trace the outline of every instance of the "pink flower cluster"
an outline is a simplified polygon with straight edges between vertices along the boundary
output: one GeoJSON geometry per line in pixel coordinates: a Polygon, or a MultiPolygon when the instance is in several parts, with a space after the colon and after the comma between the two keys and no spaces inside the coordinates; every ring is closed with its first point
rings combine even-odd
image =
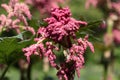
{"type": "Polygon", "coordinates": [[[112,2],[112,8],[114,11],[113,15],[117,16],[116,17],[116,21],[115,19],[114,24],[113,33],[112,31],[113,35],[113,39],[115,43],[120,44],[120,36],[119,38],[120,32],[120,28],[119,30],[120,22],[120,1],[119,0],[116,2],[112,2]]]}
{"type": "Polygon", "coordinates": [[[105,7],[109,8],[107,9],[112,9],[113,10],[118,14],[120,15],[120,7],[119,9],[120,5],[120,1],[118,0],[115,1],[117,2],[113,2],[112,0],[87,0],[85,4],[85,7],[88,9],[91,5],[95,7],[100,7],[98,6],[103,7],[103,5],[107,5],[105,7]]]}
{"type": "Polygon", "coordinates": [[[93,43],[91,43],[87,40],[88,38],[88,36],[84,36],[86,37],[82,40],[82,38],[77,39],[77,44],[72,44],[72,46],[68,49],[69,53],[68,52],[67,57],[65,63],[61,63],[63,64],[59,67],[61,67],[58,72],[57,74],[60,80],[64,80],[62,79],[69,80],[73,80],[74,72],[75,70],[77,73],[78,77],[80,77],[80,72],[79,71],[82,67],[83,69],[83,64],[85,63],[84,58],[84,54],[88,46],[89,46],[92,52],[94,52],[94,48],[92,44],[93,43]]]}
{"type": "Polygon", "coordinates": [[[113,2],[112,5],[113,11],[114,9],[119,16],[120,14],[120,1],[116,2],[113,2]]]}
{"type": "Polygon", "coordinates": [[[19,34],[20,32],[20,28],[30,31],[34,34],[35,34],[35,32],[33,28],[28,26],[27,20],[26,17],[29,19],[31,19],[32,16],[27,5],[23,3],[21,3],[17,0],[10,0],[9,4],[4,4],[0,5],[6,10],[7,14],[8,12],[7,16],[3,14],[1,15],[0,16],[0,29],[5,28],[8,30],[11,29],[15,29],[19,34]],[[25,23],[24,24],[24,26],[20,25],[21,22],[25,23]]]}
{"type": "Polygon", "coordinates": [[[99,0],[87,0],[85,4],[86,9],[88,9],[92,4],[92,6],[97,7],[97,6],[99,2],[99,0]]]}
{"type": "Polygon", "coordinates": [[[86,0],[85,6],[87,10],[92,4],[93,7],[97,7],[101,8],[107,5],[106,3],[110,1],[111,0],[86,0]]]}
{"type": "MultiPolygon", "coordinates": [[[[98,7],[100,3],[103,4],[107,5],[103,7],[105,8],[105,7],[109,10],[110,10],[109,14],[117,13],[117,15],[120,15],[120,8],[119,10],[120,4],[120,0],[112,1],[114,0],[103,0],[105,1],[101,0],[101,3],[100,0],[97,0],[99,4],[97,4],[98,7]]],[[[100,5],[101,8],[103,5],[100,5]]],[[[87,2],[86,1],[86,3],[87,3],[87,2]]]]}
{"type": "Polygon", "coordinates": [[[25,2],[32,5],[38,9],[41,14],[47,13],[48,15],[50,12],[52,7],[53,8],[58,8],[59,6],[58,5],[59,3],[63,3],[65,1],[63,0],[25,0],[25,2]]]}
{"type": "Polygon", "coordinates": [[[46,42],[46,47],[47,45],[46,50],[45,56],[49,58],[48,59],[52,67],[58,68],[57,64],[55,63],[56,57],[56,56],[53,51],[54,50],[58,51],[59,49],[59,48],[55,46],[50,42],[46,42]]]}
{"type": "Polygon", "coordinates": [[[120,44],[120,35],[119,37],[120,33],[120,30],[118,29],[114,29],[113,31],[113,35],[114,41],[118,44],[120,44]]]}
{"type": "Polygon", "coordinates": [[[30,60],[30,56],[33,54],[41,54],[41,52],[44,57],[48,57],[50,63],[52,67],[56,68],[58,71],[57,75],[59,79],[60,80],[73,80],[73,77],[75,73],[75,70],[77,73],[79,78],[80,74],[79,69],[81,69],[82,68],[85,61],[84,60],[84,54],[88,46],[89,48],[90,46],[91,51],[94,52],[94,48],[92,44],[88,40],[88,36],[84,36],[86,37],[83,39],[81,38],[77,39],[76,37],[76,33],[80,28],[81,24],[82,25],[84,26],[88,24],[87,23],[83,21],[78,21],[71,17],[71,13],[69,9],[70,8],[55,8],[51,10],[51,17],[49,18],[44,19],[48,24],[48,25],[44,27],[40,27],[37,34],[38,34],[38,37],[34,40],[37,41],[37,44],[32,45],[29,47],[23,49],[24,53],[25,51],[25,55],[27,58],[29,62],[30,60]],[[65,56],[65,61],[59,65],[60,64],[55,63],[56,58],[57,59],[55,54],[54,51],[59,51],[59,47],[58,49],[57,45],[62,45],[60,46],[64,48],[63,52],[65,56]],[[38,47],[39,45],[43,44],[42,42],[47,39],[50,41],[45,42],[44,46],[40,47],[38,47]]]}
{"type": "MultiPolygon", "coordinates": [[[[107,36],[105,36],[107,40],[105,40],[106,44],[108,44],[112,43],[112,40],[114,40],[115,43],[119,44],[120,42],[120,36],[119,38],[120,32],[119,28],[120,22],[120,0],[113,1],[111,0],[87,0],[86,4],[86,8],[89,8],[90,4],[91,5],[95,7],[99,7],[100,6],[100,8],[103,7],[104,4],[107,6],[105,6],[109,11],[108,15],[109,13],[108,18],[111,19],[113,22],[113,31],[112,29],[113,38],[112,36],[113,39],[109,39],[109,42],[107,38],[110,38],[107,36]],[[103,5],[99,5],[102,4],[103,4],[103,5]]],[[[103,24],[101,27],[101,28],[105,28],[108,26],[103,24]]]]}
{"type": "Polygon", "coordinates": [[[71,14],[69,9],[67,8],[62,9],[60,8],[56,8],[52,9],[51,13],[51,17],[49,18],[43,19],[48,23],[48,27],[47,25],[46,30],[48,32],[46,32],[49,38],[53,39],[55,42],[59,42],[63,40],[65,37],[70,36],[74,36],[76,31],[78,31],[81,25],[86,25],[87,23],[83,21],[78,21],[73,18],[71,18],[71,14]]]}
{"type": "Polygon", "coordinates": [[[25,52],[25,56],[27,57],[27,61],[30,62],[30,57],[32,54],[37,55],[39,55],[41,58],[44,52],[45,54],[45,49],[43,44],[42,43],[40,44],[34,44],[27,48],[23,48],[23,52],[25,52]]]}
{"type": "Polygon", "coordinates": [[[85,6],[87,10],[91,5],[94,7],[100,7],[100,8],[104,6],[105,4],[106,6],[107,0],[86,0],[85,6]]]}

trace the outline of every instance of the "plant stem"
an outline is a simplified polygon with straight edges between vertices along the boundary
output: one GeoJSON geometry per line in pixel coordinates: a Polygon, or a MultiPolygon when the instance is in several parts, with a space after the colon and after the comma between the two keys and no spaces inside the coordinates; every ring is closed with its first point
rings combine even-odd
{"type": "Polygon", "coordinates": [[[0,78],[0,80],[3,80],[5,76],[5,75],[8,70],[10,66],[11,65],[8,65],[3,72],[0,78]]]}
{"type": "Polygon", "coordinates": [[[25,71],[22,69],[20,69],[20,75],[21,73],[20,77],[21,75],[20,80],[25,80],[25,76],[24,75],[25,71]]]}
{"type": "Polygon", "coordinates": [[[31,80],[31,74],[32,64],[29,64],[27,71],[27,79],[30,80],[31,80]]]}
{"type": "Polygon", "coordinates": [[[49,61],[47,57],[44,57],[43,62],[43,70],[46,74],[47,73],[49,72],[49,61]]]}
{"type": "Polygon", "coordinates": [[[114,75],[113,73],[114,69],[114,51],[113,50],[109,50],[104,53],[105,54],[104,57],[105,61],[106,59],[106,63],[104,65],[104,76],[103,80],[112,80],[112,79],[114,75]]]}

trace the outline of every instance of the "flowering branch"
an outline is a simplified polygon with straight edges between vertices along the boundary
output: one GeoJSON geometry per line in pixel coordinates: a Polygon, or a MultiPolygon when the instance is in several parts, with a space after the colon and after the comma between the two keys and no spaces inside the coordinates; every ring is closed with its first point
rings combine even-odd
{"type": "Polygon", "coordinates": [[[53,8],[51,11],[51,17],[49,18],[44,19],[44,21],[48,23],[48,25],[44,27],[40,27],[37,33],[39,37],[35,38],[35,41],[37,41],[37,43],[30,46],[31,47],[23,48],[23,52],[25,52],[25,56],[27,57],[28,62],[30,62],[30,57],[32,54],[37,55],[39,55],[41,57],[47,57],[49,61],[50,65],[58,70],[57,75],[59,79],[60,80],[73,80],[74,78],[75,70],[77,73],[78,77],[80,77],[80,74],[79,69],[83,68],[84,61],[84,57],[83,56],[88,46],[89,48],[90,46],[91,51],[94,52],[94,48],[91,42],[88,41],[88,35],[83,39],[81,38],[77,39],[76,34],[76,33],[80,28],[81,24],[82,25],[84,26],[88,24],[84,21],[80,21],[76,20],[70,16],[72,15],[69,9],[70,8],[53,8]],[[56,45],[56,44],[61,45],[63,47],[65,56],[65,61],[59,65],[60,64],[55,63],[55,61],[57,58],[54,52],[54,50],[59,51],[59,49],[56,45]],[[43,41],[48,39],[51,40],[44,43],[46,44],[43,44],[43,41]]]}

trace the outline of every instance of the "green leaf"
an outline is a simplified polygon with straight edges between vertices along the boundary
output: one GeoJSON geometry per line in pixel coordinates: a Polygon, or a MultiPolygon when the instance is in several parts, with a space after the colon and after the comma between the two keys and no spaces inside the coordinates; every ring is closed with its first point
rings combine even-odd
{"type": "Polygon", "coordinates": [[[24,56],[23,51],[22,53],[22,48],[23,48],[33,43],[33,38],[26,40],[21,41],[22,37],[23,39],[22,34],[17,35],[19,36],[8,37],[0,38],[0,63],[3,63],[8,65],[9,64],[10,64],[24,56]]]}

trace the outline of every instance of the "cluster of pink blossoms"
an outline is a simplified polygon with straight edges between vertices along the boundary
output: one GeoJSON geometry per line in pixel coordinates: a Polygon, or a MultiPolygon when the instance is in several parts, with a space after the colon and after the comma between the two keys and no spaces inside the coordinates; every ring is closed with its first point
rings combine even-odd
{"type": "Polygon", "coordinates": [[[59,7],[58,4],[61,3],[62,3],[66,0],[25,0],[25,2],[31,5],[32,5],[38,9],[41,14],[47,13],[48,15],[50,12],[52,7],[53,8],[58,8],[59,7]]]}
{"type": "Polygon", "coordinates": [[[95,7],[97,7],[105,5],[105,4],[107,0],[86,0],[85,7],[88,9],[91,5],[95,7]]]}
{"type": "Polygon", "coordinates": [[[46,29],[46,32],[49,38],[53,39],[55,42],[59,42],[63,40],[64,40],[65,37],[72,36],[74,37],[76,31],[78,31],[80,27],[80,25],[86,25],[87,23],[82,21],[78,21],[73,18],[71,18],[71,14],[68,8],[61,9],[59,8],[54,8],[53,10],[52,8],[51,17],[49,18],[44,19],[44,21],[48,22],[48,26],[44,29],[46,29]]]}
{"type": "Polygon", "coordinates": [[[97,7],[98,1],[99,0],[87,0],[86,4],[85,5],[86,8],[88,9],[90,6],[91,5],[95,7],[97,7]]]}
{"type": "Polygon", "coordinates": [[[28,27],[27,19],[25,18],[31,19],[32,16],[27,5],[25,3],[21,3],[17,0],[9,0],[11,1],[7,4],[2,4],[1,6],[5,9],[8,14],[7,15],[1,14],[0,17],[0,30],[2,30],[4,28],[8,29],[7,30],[11,29],[15,29],[18,33],[20,33],[20,29],[31,31],[34,35],[35,33],[35,32],[33,28],[29,26],[28,27]],[[21,21],[22,23],[25,25],[21,25],[21,21]]]}
{"type": "Polygon", "coordinates": [[[119,44],[120,44],[120,35],[119,37],[120,33],[120,30],[118,29],[114,29],[113,32],[114,41],[119,44]]]}
{"type": "Polygon", "coordinates": [[[34,40],[38,42],[37,43],[32,45],[29,47],[23,49],[24,53],[25,51],[25,55],[27,58],[28,62],[30,62],[30,57],[32,54],[39,55],[42,57],[47,57],[52,67],[56,68],[58,70],[57,75],[59,79],[60,80],[73,80],[73,76],[74,76],[76,70],[79,78],[80,74],[79,70],[83,67],[84,61],[84,54],[88,46],[89,46],[92,52],[94,52],[94,48],[92,44],[88,40],[88,34],[84,39],[80,38],[78,40],[75,33],[79,30],[81,25],[83,26],[87,25],[87,23],[83,21],[78,21],[71,17],[71,13],[69,9],[70,8],[55,8],[51,10],[51,17],[49,18],[44,19],[44,21],[48,23],[48,25],[44,27],[40,27],[37,34],[38,34],[38,37],[34,40]],[[58,51],[60,50],[57,45],[59,45],[64,48],[63,53],[65,56],[65,61],[61,63],[60,64],[60,65],[55,62],[55,61],[57,58],[54,52],[55,50],[58,51]],[[46,42],[43,44],[44,39],[45,40],[50,40],[46,42]]]}
{"type": "Polygon", "coordinates": [[[103,7],[103,5],[108,5],[105,7],[110,7],[108,8],[113,9],[119,13],[120,13],[120,8],[119,10],[120,2],[119,0],[116,0],[116,2],[114,2],[111,0],[86,0],[85,6],[87,9],[91,6],[96,7],[103,7]]]}
{"type": "Polygon", "coordinates": [[[116,2],[115,2],[111,0],[106,1],[108,0],[87,0],[86,4],[86,8],[89,8],[90,6],[91,5],[95,7],[100,7],[98,6],[102,7],[104,6],[99,4],[110,5],[108,7],[109,11],[112,11],[110,12],[108,17],[112,17],[111,16],[114,18],[116,19],[113,19],[114,24],[113,25],[113,29],[112,33],[113,35],[113,39],[115,43],[120,44],[120,36],[119,38],[120,32],[120,27],[119,29],[120,21],[120,0],[116,0],[116,2]]]}
{"type": "Polygon", "coordinates": [[[113,11],[114,9],[119,16],[120,14],[120,1],[116,2],[113,2],[112,5],[113,11]]]}
{"type": "Polygon", "coordinates": [[[113,34],[113,36],[115,43],[120,44],[120,36],[119,38],[120,32],[120,27],[119,29],[120,25],[120,1],[118,0],[117,2],[113,2],[112,5],[113,10],[115,11],[114,16],[115,14],[117,18],[114,23],[113,34]]]}

